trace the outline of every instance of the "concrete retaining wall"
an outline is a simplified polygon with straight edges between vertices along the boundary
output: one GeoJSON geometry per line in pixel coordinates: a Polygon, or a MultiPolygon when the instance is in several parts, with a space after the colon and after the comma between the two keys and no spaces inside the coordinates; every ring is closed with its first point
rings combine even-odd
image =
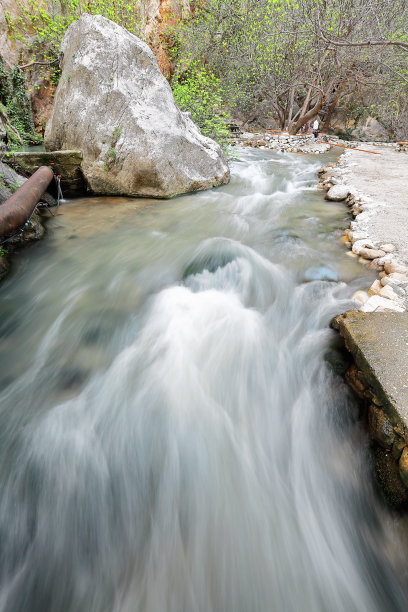
{"type": "Polygon", "coordinates": [[[335,318],[332,323],[344,339],[346,347],[353,356],[354,362],[346,374],[346,380],[358,396],[363,400],[364,416],[367,422],[369,435],[373,443],[377,476],[388,500],[396,507],[408,507],[408,313],[387,312],[367,313],[352,310],[335,318]]]}
{"type": "Polygon", "coordinates": [[[8,155],[5,161],[18,171],[22,171],[26,174],[31,175],[41,166],[51,166],[55,175],[61,175],[61,186],[64,197],[68,198],[85,196],[87,193],[87,186],[81,170],[82,155],[81,151],[76,151],[35,152],[15,152],[8,155]]]}

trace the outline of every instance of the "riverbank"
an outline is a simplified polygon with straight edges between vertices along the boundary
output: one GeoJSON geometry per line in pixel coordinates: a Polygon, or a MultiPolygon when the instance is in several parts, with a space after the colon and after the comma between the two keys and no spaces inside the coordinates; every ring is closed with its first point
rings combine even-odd
{"type": "Polygon", "coordinates": [[[321,180],[320,187],[328,190],[328,200],[332,186],[343,186],[346,200],[354,216],[349,229],[345,230],[343,241],[351,250],[350,255],[379,273],[379,277],[370,287],[356,293],[355,298],[360,304],[360,310],[364,312],[391,310],[402,312],[408,310],[408,239],[406,229],[408,225],[408,156],[406,152],[398,150],[397,144],[374,145],[367,143],[365,147],[366,151],[348,150],[342,154],[337,165],[333,167],[325,167],[320,170],[321,180]]]}
{"type": "MultiPolygon", "coordinates": [[[[327,152],[333,148],[337,149],[340,155],[342,148],[353,149],[366,149],[376,143],[371,142],[351,141],[342,140],[338,136],[321,134],[318,141],[315,141],[312,133],[299,133],[293,136],[287,132],[275,130],[262,132],[247,132],[241,133],[235,137],[237,145],[254,148],[269,149],[284,152],[312,154],[322,154],[327,152]]],[[[388,147],[395,145],[390,144],[382,145],[388,147]]]]}
{"type": "MultiPolygon", "coordinates": [[[[322,154],[330,150],[330,146],[328,143],[319,141],[315,142],[312,134],[303,134],[291,135],[287,132],[279,132],[275,133],[271,132],[244,132],[238,137],[237,144],[240,146],[244,146],[253,148],[268,149],[284,152],[318,154],[322,154]]],[[[334,137],[337,143],[338,137],[334,137]]]]}
{"type": "Polygon", "coordinates": [[[359,305],[359,312],[351,310],[333,319],[332,326],[339,330],[353,359],[353,363],[346,372],[345,379],[362,402],[362,413],[374,451],[374,461],[377,477],[388,500],[395,507],[406,508],[408,497],[408,405],[405,381],[407,369],[406,353],[408,296],[408,242],[406,231],[408,220],[408,195],[406,189],[408,182],[408,155],[394,144],[364,146],[365,151],[348,151],[343,153],[336,165],[321,168],[319,187],[327,191],[326,200],[345,201],[351,209],[354,219],[345,231],[343,241],[351,250],[348,255],[378,273],[378,277],[370,286],[356,292],[353,297],[359,305]]]}

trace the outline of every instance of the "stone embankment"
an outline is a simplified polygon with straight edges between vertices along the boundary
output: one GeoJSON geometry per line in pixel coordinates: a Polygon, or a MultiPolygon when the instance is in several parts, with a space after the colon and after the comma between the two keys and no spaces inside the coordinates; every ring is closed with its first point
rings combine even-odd
{"type": "MultiPolygon", "coordinates": [[[[51,167],[56,177],[60,177],[60,184],[62,192],[64,198],[82,197],[88,193],[86,182],[81,169],[82,159],[82,151],[74,151],[65,150],[67,151],[39,152],[16,152],[10,153],[5,156],[9,165],[18,171],[23,171],[26,176],[31,176],[39,167],[43,165],[51,167]]],[[[56,187],[54,190],[57,196],[56,187]]]]}
{"type": "MultiPolygon", "coordinates": [[[[314,138],[312,134],[307,134],[291,135],[287,132],[273,133],[266,132],[264,133],[251,133],[243,133],[238,137],[236,144],[240,146],[245,146],[263,149],[267,149],[297,153],[321,154],[327,152],[330,148],[330,144],[323,142],[314,142],[314,138]]],[[[334,136],[330,136],[331,141],[336,143],[340,140],[334,136]]]]}
{"type": "Polygon", "coordinates": [[[368,314],[352,310],[335,318],[332,324],[341,333],[347,348],[353,356],[354,362],[349,368],[345,376],[347,382],[361,400],[363,408],[362,416],[366,421],[369,436],[374,448],[374,461],[378,479],[389,502],[396,507],[406,507],[408,503],[408,361],[407,356],[408,334],[408,313],[382,312],[368,314]]]}
{"type": "Polygon", "coordinates": [[[343,243],[351,249],[347,254],[379,272],[379,276],[369,288],[363,288],[353,296],[359,308],[336,317],[332,324],[342,335],[354,361],[346,375],[346,380],[362,401],[370,438],[373,444],[377,476],[388,500],[396,507],[408,507],[408,327],[408,233],[408,157],[404,149],[396,144],[376,145],[366,142],[363,148],[373,152],[347,151],[341,157],[338,165],[330,164],[320,170],[320,188],[327,191],[326,200],[346,201],[354,217],[343,238],[343,243]]]}
{"type": "Polygon", "coordinates": [[[319,170],[320,182],[318,187],[327,191],[326,199],[346,202],[354,217],[343,238],[344,244],[351,249],[348,256],[356,258],[363,264],[379,272],[379,278],[369,287],[357,292],[354,297],[362,312],[377,312],[387,310],[402,312],[408,310],[408,234],[406,230],[408,226],[408,155],[395,144],[382,144],[364,143],[364,149],[370,149],[373,153],[361,151],[345,151],[336,165],[331,164],[319,170]]]}

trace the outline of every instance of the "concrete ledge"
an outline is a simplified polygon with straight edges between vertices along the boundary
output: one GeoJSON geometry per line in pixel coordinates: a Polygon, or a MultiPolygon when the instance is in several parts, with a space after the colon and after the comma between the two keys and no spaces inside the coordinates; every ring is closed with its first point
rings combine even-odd
{"type": "Polygon", "coordinates": [[[14,169],[20,170],[29,175],[33,174],[39,167],[44,165],[49,166],[53,169],[55,175],[61,175],[61,186],[64,197],[79,197],[87,194],[87,186],[81,169],[82,157],[81,151],[71,150],[73,151],[33,152],[16,152],[9,154],[7,161],[14,169]]]}
{"type": "Polygon", "coordinates": [[[408,433],[408,312],[402,313],[392,312],[365,313],[352,310],[335,318],[332,326],[339,330],[345,340],[346,346],[352,354],[356,364],[363,372],[368,382],[375,392],[388,415],[394,421],[403,426],[406,433],[408,433]]]}
{"type": "Polygon", "coordinates": [[[346,347],[353,357],[354,363],[346,374],[346,381],[364,402],[364,415],[367,421],[369,435],[375,447],[375,460],[377,475],[388,499],[395,507],[408,506],[408,313],[389,312],[367,313],[351,310],[335,318],[332,322],[332,326],[339,331],[345,342],[346,347]]]}

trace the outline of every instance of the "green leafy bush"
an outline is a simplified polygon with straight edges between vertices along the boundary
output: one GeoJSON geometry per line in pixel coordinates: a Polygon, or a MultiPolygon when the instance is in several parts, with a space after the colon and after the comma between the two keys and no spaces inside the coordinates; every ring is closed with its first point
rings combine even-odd
{"type": "Polygon", "coordinates": [[[222,84],[219,78],[202,67],[194,67],[180,77],[173,80],[172,85],[173,93],[177,104],[182,111],[190,112],[194,121],[200,128],[204,135],[217,141],[225,149],[227,145],[229,133],[227,126],[229,119],[229,114],[223,110],[222,95],[222,84]]]}
{"type": "MultiPolygon", "coordinates": [[[[65,32],[70,24],[78,20],[83,13],[94,14],[99,14],[117,23],[138,36],[142,36],[141,1],[117,0],[94,0],[90,2],[86,0],[49,0],[48,5],[44,6],[37,0],[20,0],[18,4],[20,17],[14,19],[6,12],[6,21],[14,39],[22,41],[26,47],[32,52],[32,62],[41,55],[45,62],[56,62],[59,52],[60,44],[65,32]]],[[[58,67],[51,76],[54,80],[58,78],[58,67]]]]}
{"type": "Polygon", "coordinates": [[[9,143],[18,144],[25,143],[36,144],[42,141],[41,136],[35,132],[31,109],[30,101],[26,93],[26,87],[25,76],[17,65],[9,73],[6,68],[3,59],[0,55],[0,110],[3,116],[7,119],[6,130],[9,143]]]}

